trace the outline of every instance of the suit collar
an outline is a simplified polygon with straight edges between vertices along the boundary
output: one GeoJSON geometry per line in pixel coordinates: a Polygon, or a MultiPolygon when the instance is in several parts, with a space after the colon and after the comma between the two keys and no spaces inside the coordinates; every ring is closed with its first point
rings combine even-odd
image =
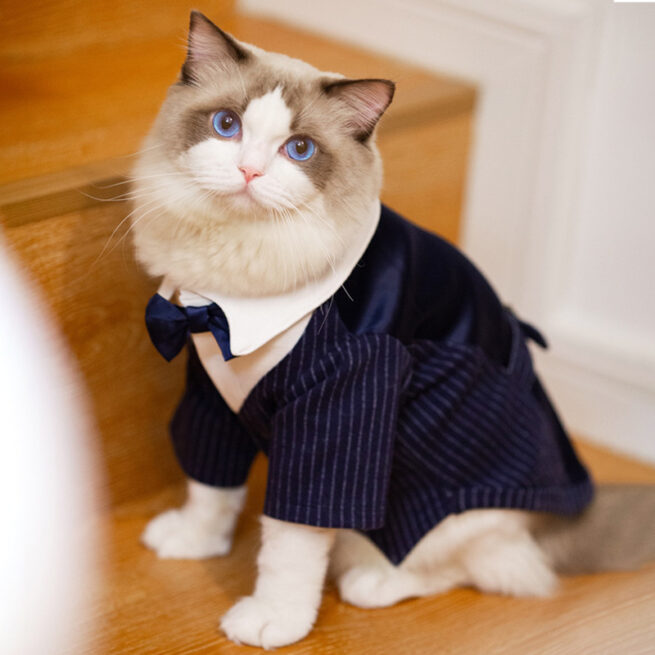
{"type": "Polygon", "coordinates": [[[380,215],[380,204],[377,200],[371,208],[358,233],[352,240],[345,254],[328,274],[297,289],[281,294],[258,297],[240,297],[205,289],[177,289],[165,277],[158,291],[166,299],[176,298],[183,306],[200,306],[214,302],[219,305],[225,314],[229,327],[231,352],[236,356],[251,353],[308,315],[337,292],[348,278],[364,253],[376,230],[380,215]]]}

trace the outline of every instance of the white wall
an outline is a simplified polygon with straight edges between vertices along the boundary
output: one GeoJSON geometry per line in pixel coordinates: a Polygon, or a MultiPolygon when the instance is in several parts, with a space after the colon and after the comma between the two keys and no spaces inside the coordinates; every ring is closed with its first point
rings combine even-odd
{"type": "Polygon", "coordinates": [[[597,54],[596,83],[590,98],[578,188],[578,207],[575,213],[561,299],[552,320],[562,338],[561,363],[543,362],[573,426],[617,449],[655,460],[655,4],[614,4],[607,7],[597,54]]]}
{"type": "Polygon", "coordinates": [[[584,172],[580,192],[581,199],[569,276],[569,283],[562,308],[572,321],[587,322],[604,345],[643,365],[643,379],[634,382],[654,385],[655,378],[647,376],[655,372],[655,202],[655,6],[637,5],[616,5],[609,15],[601,51],[598,83],[589,117],[589,135],[583,163],[584,172]]]}
{"type": "Polygon", "coordinates": [[[538,364],[571,429],[618,449],[655,461],[655,291],[655,216],[653,187],[655,183],[655,4],[614,4],[608,0],[313,0],[241,0],[241,8],[257,11],[440,71],[452,73],[477,83],[480,93],[465,215],[464,247],[514,307],[545,329],[552,346],[546,357],[537,354],[538,364]]]}

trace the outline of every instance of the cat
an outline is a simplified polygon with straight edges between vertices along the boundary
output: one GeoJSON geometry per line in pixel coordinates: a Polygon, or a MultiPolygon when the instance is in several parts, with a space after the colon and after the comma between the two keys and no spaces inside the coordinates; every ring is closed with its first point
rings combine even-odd
{"type": "Polygon", "coordinates": [[[369,609],[466,585],[488,592],[543,597],[557,589],[557,571],[574,572],[636,565],[653,555],[653,548],[627,529],[600,553],[596,545],[629,505],[638,525],[655,510],[653,495],[636,488],[601,488],[592,503],[592,485],[533,370],[525,341],[543,342],[538,332],[501,305],[484,279],[455,248],[413,226],[379,203],[383,169],[375,141],[376,125],[393,98],[395,85],[384,79],[351,80],[236,40],[198,12],[191,13],[187,56],[177,82],[170,89],[135,168],[133,230],[136,256],[150,275],[164,279],[148,307],[148,328],[157,348],[170,360],[190,337],[187,388],[171,424],[175,451],[188,478],[186,503],[150,520],[141,539],[162,558],[203,558],[227,554],[246,495],[245,478],[256,451],[266,451],[270,461],[256,584],[252,595],[238,601],[221,620],[222,631],[235,642],[271,648],[302,640],[314,626],[328,569],[344,602],[369,609]],[[407,323],[418,311],[421,328],[407,323]]]}

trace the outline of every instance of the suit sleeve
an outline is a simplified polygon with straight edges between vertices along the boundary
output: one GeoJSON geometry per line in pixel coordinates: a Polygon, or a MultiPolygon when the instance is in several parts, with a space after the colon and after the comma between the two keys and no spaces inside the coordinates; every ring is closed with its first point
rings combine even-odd
{"type": "Polygon", "coordinates": [[[274,415],[269,453],[269,471],[264,513],[273,518],[316,526],[367,529],[381,527],[384,522],[400,398],[405,384],[409,356],[400,342],[383,335],[349,336],[337,345],[332,345],[312,359],[293,384],[287,401],[274,415]]]}
{"type": "Polygon", "coordinates": [[[252,437],[226,403],[209,378],[201,364],[192,343],[189,342],[186,389],[171,421],[170,428],[175,453],[184,472],[193,479],[205,484],[218,487],[232,487],[244,485],[250,468],[258,449],[252,437]]]}

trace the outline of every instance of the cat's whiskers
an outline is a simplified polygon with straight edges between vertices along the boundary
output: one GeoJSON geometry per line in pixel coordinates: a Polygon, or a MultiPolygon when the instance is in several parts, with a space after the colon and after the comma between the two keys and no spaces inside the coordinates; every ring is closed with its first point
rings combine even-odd
{"type": "Polygon", "coordinates": [[[345,247],[345,242],[343,237],[336,228],[335,226],[328,221],[317,211],[310,205],[306,203],[302,203],[297,209],[301,213],[307,210],[317,220],[332,232],[335,237],[340,244],[345,247]]]}
{"type": "Polygon", "coordinates": [[[340,203],[346,210],[352,221],[358,225],[363,225],[366,221],[366,213],[359,204],[355,204],[355,202],[342,198],[341,197],[340,203]]]}
{"type": "Polygon", "coordinates": [[[132,230],[147,217],[150,216],[150,221],[154,220],[158,214],[154,214],[154,212],[166,209],[166,205],[162,204],[158,204],[151,208],[147,211],[142,214],[137,216],[136,219],[132,220],[130,225],[123,235],[119,239],[115,245],[110,252],[123,243],[132,230]]]}
{"type": "Polygon", "coordinates": [[[84,196],[95,201],[103,203],[108,202],[125,202],[131,200],[135,200],[152,195],[150,191],[143,191],[139,192],[135,191],[130,191],[107,198],[96,197],[78,188],[79,193],[84,196]]]}
{"type": "Polygon", "coordinates": [[[135,157],[150,151],[163,147],[165,145],[160,143],[161,144],[155,144],[137,151],[132,152],[122,156],[122,158],[128,158],[135,157]]]}
{"type": "Polygon", "coordinates": [[[105,254],[113,238],[126,221],[128,221],[140,207],[136,207],[123,218],[113,230],[108,238],[105,243],[101,251],[97,257],[94,261],[91,266],[95,266],[101,259],[105,254]]]}
{"type": "MultiPolygon", "coordinates": [[[[333,272],[336,272],[334,259],[328,248],[323,245],[319,240],[315,243],[320,247],[324,254],[324,258],[333,272]]],[[[304,269],[304,280],[307,281],[316,277],[316,274],[310,274],[309,270],[306,264],[306,258],[300,258],[299,261],[300,266],[304,269]]],[[[302,242],[302,237],[298,234],[296,230],[291,230],[289,234],[292,234],[294,239],[300,240],[298,252],[303,252],[306,247],[306,243],[302,242]]],[[[295,214],[300,216],[304,223],[311,228],[311,225],[305,215],[294,207],[295,214]]],[[[289,218],[289,224],[293,225],[289,207],[283,210],[289,218]]]]}
{"type": "MultiPolygon", "coordinates": [[[[333,273],[336,273],[336,264],[333,253],[331,253],[330,249],[323,245],[323,244],[320,240],[318,243],[322,249],[326,260],[333,273]]],[[[307,217],[304,212],[300,210],[296,210],[301,216],[304,222],[311,228],[311,225],[307,217]]],[[[327,221],[322,221],[327,227],[332,228],[327,221]]],[[[315,217],[320,218],[316,212],[315,217]]]]}
{"type": "MultiPolygon", "coordinates": [[[[281,223],[284,228],[282,231],[282,239],[293,239],[293,230],[289,230],[288,228],[290,224],[288,217],[285,213],[284,208],[280,208],[280,211],[278,213],[281,223]]],[[[280,260],[284,262],[285,272],[285,288],[287,288],[288,281],[287,281],[289,268],[288,263],[289,260],[285,257],[280,260]]],[[[297,272],[294,270],[292,270],[293,276],[293,286],[297,285],[297,272]]]]}
{"type": "Polygon", "coordinates": [[[332,232],[333,235],[342,247],[346,245],[343,237],[336,228],[335,226],[328,221],[313,207],[307,202],[301,202],[299,205],[294,203],[289,199],[293,209],[300,215],[301,215],[308,225],[307,218],[305,214],[305,211],[309,212],[312,216],[314,218],[325,227],[332,232]]]}
{"type": "MultiPolygon", "coordinates": [[[[146,175],[131,175],[124,181],[116,183],[115,186],[122,184],[133,184],[145,180],[164,178],[183,178],[187,176],[183,171],[162,171],[164,172],[154,173],[146,175]]],[[[110,185],[105,188],[109,188],[115,185],[110,185]]]]}
{"type": "MultiPolygon", "coordinates": [[[[289,195],[280,189],[277,200],[280,198],[287,202],[287,207],[279,206],[271,210],[287,217],[285,223],[293,229],[293,218],[299,216],[302,221],[311,229],[311,224],[306,214],[306,210],[314,218],[330,230],[342,247],[345,246],[344,240],[338,233],[335,227],[327,221],[312,207],[306,202],[299,205],[293,202],[289,195]],[[293,210],[294,217],[290,214],[293,210]]],[[[321,248],[325,260],[332,271],[336,272],[334,255],[329,248],[323,245],[321,241],[316,241],[317,245],[321,248]]],[[[304,258],[299,258],[299,265],[304,268],[305,278],[307,280],[316,276],[310,275],[304,258]]],[[[291,229],[287,232],[294,238],[299,238],[295,230],[291,229]]],[[[304,252],[303,244],[300,244],[300,248],[297,252],[304,252]]]]}
{"type": "MultiPolygon", "coordinates": [[[[81,189],[77,189],[78,193],[88,198],[98,202],[124,202],[128,200],[135,200],[151,194],[150,190],[137,191],[136,189],[132,189],[107,198],[97,197],[81,189]]],[[[136,181],[159,178],[163,177],[184,176],[184,174],[180,173],[169,172],[160,174],[151,175],[140,177],[131,177],[121,181],[106,185],[93,184],[88,186],[100,190],[104,190],[125,185],[131,185],[136,181]]]]}
{"type": "Polygon", "coordinates": [[[132,211],[127,214],[113,230],[101,252],[96,260],[97,263],[105,254],[109,255],[122,243],[123,243],[129,234],[142,219],[158,210],[166,210],[169,198],[164,199],[160,198],[158,194],[153,193],[150,189],[140,194],[139,198],[148,198],[150,195],[150,200],[139,202],[132,211]],[[106,253],[107,249],[118,230],[132,217],[147,208],[149,208],[142,214],[137,216],[125,232],[118,240],[114,246],[106,253]]]}
{"type": "MultiPolygon", "coordinates": [[[[305,258],[300,258],[299,261],[303,276],[303,282],[311,279],[306,263],[305,258]]],[[[293,228],[293,220],[291,216],[289,208],[281,208],[281,213],[284,220],[287,225],[293,228]]],[[[287,231],[297,243],[300,239],[300,238],[296,230],[291,229],[287,231]]],[[[297,268],[294,272],[294,287],[298,285],[298,271],[297,268]]],[[[302,252],[303,243],[299,243],[298,245],[297,252],[302,252]]],[[[302,220],[306,220],[304,216],[302,220]]]]}
{"type": "Polygon", "coordinates": [[[124,217],[114,229],[108,238],[102,250],[94,262],[94,266],[105,254],[110,255],[115,249],[126,237],[139,219],[139,217],[132,223],[114,246],[107,252],[106,252],[112,240],[120,228],[137,212],[154,203],[158,203],[155,208],[159,207],[163,208],[164,204],[157,197],[147,202],[141,204],[136,207],[124,217]]]}
{"type": "MultiPolygon", "coordinates": [[[[181,229],[184,224],[184,216],[178,214],[175,215],[176,220],[175,231],[172,236],[177,238],[176,232],[181,229]]],[[[204,203],[208,199],[212,196],[212,192],[205,190],[197,199],[198,204],[204,203]]]]}
{"type": "MultiPolygon", "coordinates": [[[[273,215],[274,223],[277,237],[279,241],[283,241],[284,236],[284,232],[281,227],[278,219],[281,218],[279,214],[279,210],[273,209],[273,215]]],[[[284,275],[284,287],[286,290],[288,283],[288,268],[286,259],[282,258],[283,267],[284,275]]]]}

